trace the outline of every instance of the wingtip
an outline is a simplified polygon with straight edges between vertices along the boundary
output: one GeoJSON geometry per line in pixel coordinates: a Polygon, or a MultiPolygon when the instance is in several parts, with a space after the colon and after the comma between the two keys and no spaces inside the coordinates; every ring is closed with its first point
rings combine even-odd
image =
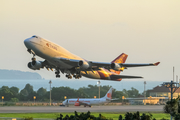
{"type": "Polygon", "coordinates": [[[155,66],[157,66],[161,63],[159,62],[154,63],[155,66]]]}

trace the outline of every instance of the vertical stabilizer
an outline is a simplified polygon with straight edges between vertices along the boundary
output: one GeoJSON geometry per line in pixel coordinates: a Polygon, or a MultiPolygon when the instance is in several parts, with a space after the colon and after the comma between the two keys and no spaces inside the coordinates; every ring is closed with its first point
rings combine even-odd
{"type": "Polygon", "coordinates": [[[112,92],[113,88],[111,87],[107,93],[103,98],[110,100],[112,99],[112,92]]]}
{"type": "MultiPolygon", "coordinates": [[[[111,62],[112,63],[125,63],[126,59],[127,59],[128,55],[124,53],[122,53],[122,54],[118,56],[118,57],[111,62]]],[[[116,71],[111,69],[111,72],[113,72],[117,74],[120,74],[120,71],[116,71]]]]}

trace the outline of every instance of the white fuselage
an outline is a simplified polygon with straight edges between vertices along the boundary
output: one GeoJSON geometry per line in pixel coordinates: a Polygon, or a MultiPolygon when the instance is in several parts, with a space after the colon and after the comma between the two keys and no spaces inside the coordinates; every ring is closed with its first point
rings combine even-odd
{"type": "MultiPolygon", "coordinates": [[[[110,100],[107,100],[104,98],[97,99],[91,98],[92,99],[84,98],[85,99],[81,98],[79,100],[80,103],[88,104],[86,105],[91,105],[102,104],[108,102],[110,102],[110,100]]],[[[62,102],[64,103],[62,104],[67,105],[74,105],[75,103],[76,101],[77,103],[77,99],[68,99],[62,102]]]]}
{"type": "Polygon", "coordinates": [[[73,105],[78,106],[83,105],[87,106],[88,105],[89,106],[98,104],[102,104],[108,102],[110,102],[112,99],[112,92],[113,88],[111,87],[104,97],[100,98],[81,98],[67,99],[64,101],[63,100],[63,105],[73,105]]]}

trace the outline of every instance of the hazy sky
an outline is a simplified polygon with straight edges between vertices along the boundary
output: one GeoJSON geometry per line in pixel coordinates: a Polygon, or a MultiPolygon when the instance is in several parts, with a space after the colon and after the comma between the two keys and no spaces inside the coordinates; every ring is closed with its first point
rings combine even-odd
{"type": "MultiPolygon", "coordinates": [[[[126,63],[148,63],[160,61],[161,63],[159,66],[155,67],[131,68],[124,70],[123,75],[136,75],[145,77],[140,80],[159,81],[168,81],[172,80],[173,66],[175,66],[175,75],[179,75],[180,79],[180,4],[180,0],[28,0],[0,0],[0,37],[1,45],[0,50],[1,58],[0,69],[9,69],[25,71],[38,72],[43,78],[52,79],[56,78],[54,72],[47,72],[47,70],[35,71],[31,70],[27,67],[27,63],[31,61],[32,55],[27,52],[23,42],[27,38],[36,35],[47,39],[60,45],[73,53],[86,59],[101,62],[110,62],[120,54],[123,52],[129,55],[126,63]]],[[[40,60],[42,59],[38,58],[36,59],[40,60]]]]}

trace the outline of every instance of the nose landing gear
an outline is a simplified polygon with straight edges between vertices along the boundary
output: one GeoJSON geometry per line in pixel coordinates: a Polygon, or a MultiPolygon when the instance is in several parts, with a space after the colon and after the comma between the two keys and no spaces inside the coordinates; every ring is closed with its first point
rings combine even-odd
{"type": "Polygon", "coordinates": [[[34,57],[30,60],[35,61],[36,61],[36,58],[34,57]]]}

